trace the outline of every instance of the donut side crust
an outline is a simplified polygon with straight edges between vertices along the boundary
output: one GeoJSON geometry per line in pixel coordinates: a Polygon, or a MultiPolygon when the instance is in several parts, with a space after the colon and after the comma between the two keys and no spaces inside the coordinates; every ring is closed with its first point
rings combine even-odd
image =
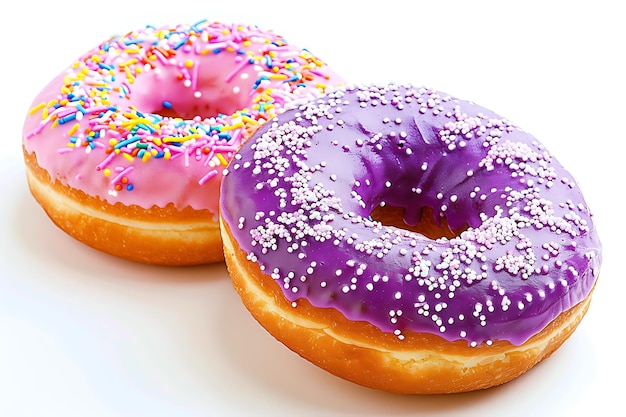
{"type": "Polygon", "coordinates": [[[38,165],[35,153],[29,153],[23,150],[26,167],[26,174],[29,188],[32,194],[51,220],[61,229],[76,239],[93,248],[112,255],[133,261],[147,264],[177,266],[203,264],[224,261],[218,222],[209,210],[196,210],[189,208],[179,210],[171,204],[163,208],[155,206],[147,209],[137,206],[113,205],[52,179],[48,172],[38,165]]]}
{"type": "Polygon", "coordinates": [[[437,394],[465,392],[489,388],[515,379],[549,356],[565,342],[576,328],[587,311],[591,300],[591,293],[582,302],[562,313],[545,328],[521,346],[516,346],[507,341],[494,341],[492,345],[470,346],[463,340],[449,342],[436,335],[410,332],[403,333],[405,337],[402,341],[392,334],[382,332],[370,323],[350,321],[334,308],[314,308],[306,299],[299,299],[295,308],[285,297],[276,282],[262,271],[256,263],[249,261],[234,239],[227,225],[222,220],[221,227],[226,262],[234,287],[251,315],[272,335],[294,352],[318,366],[339,377],[370,388],[402,394],[437,394]]]}

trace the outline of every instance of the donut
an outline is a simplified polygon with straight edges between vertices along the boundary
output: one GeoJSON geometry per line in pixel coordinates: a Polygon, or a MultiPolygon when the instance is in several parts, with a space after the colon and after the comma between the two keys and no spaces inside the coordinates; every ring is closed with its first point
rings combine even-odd
{"type": "Polygon", "coordinates": [[[204,20],[196,23],[156,27],[150,26],[108,39],[82,56],[49,83],[34,99],[24,123],[22,143],[28,184],[33,195],[54,223],[74,238],[100,251],[137,262],[161,265],[192,265],[224,261],[218,219],[218,194],[223,170],[237,148],[256,129],[291,103],[320,96],[329,88],[341,84],[342,80],[311,52],[287,43],[283,37],[252,25],[228,24],[204,20]]]}
{"type": "Polygon", "coordinates": [[[575,179],[536,138],[499,115],[478,105],[429,88],[391,83],[347,86],[281,114],[258,130],[231,160],[221,185],[220,219],[226,262],[233,284],[251,315],[274,337],[296,353],[338,377],[378,390],[408,394],[436,394],[475,391],[499,385],[518,377],[559,348],[575,329],[588,309],[601,265],[601,246],[588,206],[575,179]]]}

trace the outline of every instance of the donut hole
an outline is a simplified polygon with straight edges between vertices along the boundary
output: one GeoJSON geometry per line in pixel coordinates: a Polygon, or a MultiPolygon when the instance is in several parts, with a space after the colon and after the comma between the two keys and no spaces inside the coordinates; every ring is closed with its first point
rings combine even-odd
{"type": "MultiPolygon", "coordinates": [[[[218,58],[213,57],[211,63],[204,61],[196,63],[198,69],[191,78],[181,77],[180,69],[167,67],[158,69],[137,78],[133,86],[132,103],[139,111],[159,115],[163,117],[178,118],[186,120],[191,120],[197,117],[204,119],[225,115],[231,115],[239,110],[250,109],[252,102],[250,95],[254,85],[254,77],[246,72],[226,81],[224,70],[219,65],[227,56],[218,58]]],[[[193,67],[188,71],[193,72],[193,67]]]]}
{"type": "Polygon", "coordinates": [[[419,233],[430,239],[435,239],[443,237],[450,239],[458,236],[470,226],[466,226],[454,230],[450,228],[445,217],[439,217],[439,223],[433,211],[430,207],[425,206],[420,209],[419,221],[415,224],[408,224],[405,220],[405,208],[388,205],[378,206],[374,208],[370,215],[372,219],[378,221],[387,226],[392,226],[419,233]]]}
{"type": "Polygon", "coordinates": [[[177,118],[188,120],[198,117],[203,119],[212,117],[224,112],[220,111],[209,104],[205,104],[204,106],[198,104],[190,106],[182,105],[183,106],[178,105],[174,106],[169,102],[156,112],[152,112],[164,117],[177,118]]]}
{"type": "Polygon", "coordinates": [[[155,113],[164,117],[178,118],[188,120],[198,117],[202,119],[232,114],[249,106],[249,98],[247,94],[240,94],[240,89],[217,86],[218,80],[204,80],[195,91],[190,87],[181,86],[177,89],[164,93],[160,106],[151,110],[151,113],[155,113]]]}
{"type": "Polygon", "coordinates": [[[242,88],[234,88],[231,86],[219,86],[218,80],[204,79],[198,85],[195,90],[181,83],[175,84],[166,91],[161,92],[162,99],[157,106],[149,111],[158,114],[164,117],[179,118],[189,120],[198,117],[204,119],[218,116],[219,115],[230,115],[249,106],[249,96],[242,93],[242,88]]]}

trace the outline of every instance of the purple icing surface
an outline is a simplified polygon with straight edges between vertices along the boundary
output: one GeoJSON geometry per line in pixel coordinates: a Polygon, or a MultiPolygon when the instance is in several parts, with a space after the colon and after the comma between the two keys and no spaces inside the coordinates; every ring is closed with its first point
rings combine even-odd
{"type": "Polygon", "coordinates": [[[352,320],[366,321],[402,339],[404,330],[436,334],[450,341],[465,339],[472,347],[502,339],[520,345],[589,294],[598,276],[601,262],[601,246],[588,208],[574,179],[537,139],[484,107],[430,89],[395,85],[363,86],[341,90],[287,112],[261,128],[233,159],[222,182],[220,208],[223,220],[249,258],[275,279],[296,309],[298,299],[307,298],[314,306],[335,308],[352,320]],[[387,204],[406,209],[406,224],[416,224],[423,206],[432,208],[435,214],[446,218],[452,229],[470,225],[459,237],[432,240],[414,232],[382,224],[369,217],[374,207],[387,204]]]}

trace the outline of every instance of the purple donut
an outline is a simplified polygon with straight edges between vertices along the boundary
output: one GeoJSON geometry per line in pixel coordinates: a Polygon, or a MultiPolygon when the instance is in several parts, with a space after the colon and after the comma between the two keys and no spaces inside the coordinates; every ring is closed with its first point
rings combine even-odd
{"type": "Polygon", "coordinates": [[[488,109],[431,89],[392,84],[380,86],[356,86],[337,91],[286,112],[261,128],[238,152],[225,173],[221,189],[220,209],[223,222],[249,259],[273,278],[295,309],[302,298],[318,308],[334,308],[351,321],[364,321],[403,340],[406,331],[437,335],[449,341],[465,340],[469,346],[483,346],[502,339],[519,346],[590,294],[598,277],[601,261],[601,246],[590,211],[574,178],[536,138],[488,109]],[[438,221],[444,218],[452,229],[464,229],[457,237],[429,239],[416,232],[381,223],[370,216],[374,208],[387,205],[404,208],[406,225],[417,223],[424,207],[430,208],[438,221]]]}

